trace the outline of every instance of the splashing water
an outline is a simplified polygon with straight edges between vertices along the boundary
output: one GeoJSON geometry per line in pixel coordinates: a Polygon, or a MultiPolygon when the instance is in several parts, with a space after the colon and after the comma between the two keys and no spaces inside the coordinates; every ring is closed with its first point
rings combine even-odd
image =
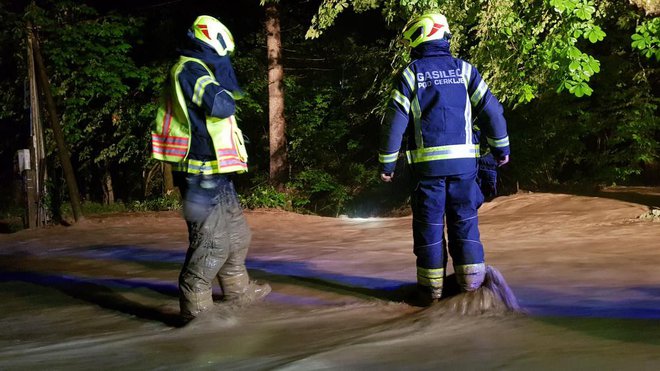
{"type": "Polygon", "coordinates": [[[520,314],[524,313],[520,306],[516,297],[500,272],[492,266],[487,266],[485,278],[481,287],[474,291],[470,292],[459,293],[442,300],[431,308],[435,310],[463,315],[487,315],[520,314]]]}

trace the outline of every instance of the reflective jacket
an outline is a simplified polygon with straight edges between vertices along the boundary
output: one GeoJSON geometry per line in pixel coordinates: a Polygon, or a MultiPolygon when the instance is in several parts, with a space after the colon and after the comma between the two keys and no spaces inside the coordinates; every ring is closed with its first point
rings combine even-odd
{"type": "Polygon", "coordinates": [[[241,131],[238,127],[234,116],[235,108],[234,100],[230,92],[222,88],[212,72],[202,60],[196,58],[181,56],[179,61],[171,68],[170,83],[166,90],[152,130],[152,156],[157,159],[173,163],[173,170],[197,174],[215,174],[247,171],[247,156],[241,131]]]}
{"type": "Polygon", "coordinates": [[[404,69],[392,92],[385,123],[382,129],[379,156],[383,173],[390,173],[394,171],[404,133],[408,136],[406,157],[415,174],[423,176],[445,176],[469,173],[476,170],[479,151],[478,139],[473,135],[473,124],[477,121],[495,157],[501,158],[509,154],[509,141],[502,106],[491,92],[475,67],[464,61],[453,57],[449,51],[449,42],[442,40],[422,43],[413,50],[413,62],[404,69]]]}

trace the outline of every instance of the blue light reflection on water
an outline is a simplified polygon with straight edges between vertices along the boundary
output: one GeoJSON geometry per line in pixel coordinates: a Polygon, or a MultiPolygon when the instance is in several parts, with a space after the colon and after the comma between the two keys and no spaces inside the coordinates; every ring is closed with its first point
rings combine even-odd
{"type": "MultiPolygon", "coordinates": [[[[294,277],[311,278],[330,281],[346,285],[369,289],[393,290],[409,282],[378,277],[371,277],[348,275],[318,269],[308,262],[275,260],[248,258],[246,265],[248,269],[256,269],[271,274],[294,277]]],[[[88,259],[113,260],[118,260],[142,263],[163,263],[182,264],[185,258],[185,252],[155,250],[150,248],[122,245],[115,246],[96,246],[83,250],[69,250],[63,254],[72,255],[88,259]]]]}
{"type": "Polygon", "coordinates": [[[610,288],[600,287],[579,287],[571,288],[571,293],[562,293],[555,291],[551,291],[538,287],[513,287],[520,303],[531,316],[556,317],[643,319],[660,319],[660,297],[649,295],[644,292],[653,292],[655,288],[643,287],[636,287],[620,288],[615,292],[610,288]]]}
{"type": "MultiPolygon", "coordinates": [[[[541,288],[520,286],[513,288],[525,310],[532,316],[545,316],[590,318],[651,319],[660,319],[660,287],[647,287],[625,288],[621,297],[628,298],[620,301],[594,299],[594,288],[579,288],[583,295],[572,295],[549,291],[545,291],[541,288]],[[632,300],[625,290],[631,290],[645,295],[632,300]]],[[[246,263],[248,269],[261,271],[271,275],[309,279],[351,289],[391,291],[411,283],[380,277],[368,277],[343,274],[324,270],[307,262],[258,259],[249,259],[246,263]]],[[[0,272],[0,281],[21,281],[50,286],[77,283],[82,283],[121,288],[144,288],[175,297],[178,293],[177,282],[126,278],[128,279],[90,277],[50,274],[39,272],[0,272]]],[[[160,263],[179,265],[185,258],[185,251],[167,251],[128,245],[101,245],[85,249],[49,251],[47,256],[73,256],[98,260],[116,260],[155,264],[160,263]]],[[[271,301],[294,304],[327,305],[332,303],[320,299],[276,293],[269,295],[271,301]]],[[[216,295],[220,293],[217,287],[213,290],[216,295]]],[[[607,288],[599,288],[595,290],[607,290],[607,288]]]]}

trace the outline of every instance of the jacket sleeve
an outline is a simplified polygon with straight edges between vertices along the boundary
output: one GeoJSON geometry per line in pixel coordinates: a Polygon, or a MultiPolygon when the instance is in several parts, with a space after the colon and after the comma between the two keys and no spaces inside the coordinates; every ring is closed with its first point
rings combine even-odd
{"type": "Polygon", "coordinates": [[[411,107],[411,102],[413,102],[414,86],[415,81],[414,74],[409,66],[403,71],[392,89],[380,135],[379,158],[382,173],[390,173],[394,172],[400,149],[403,136],[408,126],[411,107]]]}
{"type": "Polygon", "coordinates": [[[182,71],[179,75],[179,82],[184,95],[188,98],[188,102],[194,106],[203,108],[207,115],[220,118],[225,118],[235,114],[235,102],[231,93],[221,87],[214,77],[201,65],[195,62],[186,62],[182,71]]]}
{"type": "Polygon", "coordinates": [[[485,136],[492,153],[498,159],[510,154],[509,139],[507,132],[507,128],[506,121],[503,114],[503,107],[494,95],[490,91],[485,81],[484,81],[475,67],[470,65],[472,70],[470,75],[471,77],[468,86],[468,92],[472,106],[474,117],[478,119],[478,124],[485,136]]]}

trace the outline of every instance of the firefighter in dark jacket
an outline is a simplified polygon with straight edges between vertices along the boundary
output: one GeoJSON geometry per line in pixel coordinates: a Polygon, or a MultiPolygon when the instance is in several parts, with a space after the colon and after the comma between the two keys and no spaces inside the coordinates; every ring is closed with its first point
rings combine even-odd
{"type": "Polygon", "coordinates": [[[484,252],[478,229],[477,209],[484,200],[476,180],[480,147],[474,138],[473,125],[477,122],[499,166],[509,162],[509,141],[502,107],[474,66],[451,55],[449,48],[450,32],[445,16],[431,13],[414,18],[404,27],[403,38],[411,48],[412,61],[403,71],[392,92],[385,123],[382,129],[379,156],[382,180],[388,183],[392,180],[403,137],[407,135],[407,161],[412,170],[415,186],[412,195],[414,253],[416,257],[418,288],[432,302],[441,298],[449,249],[459,287],[465,291],[473,291],[482,285],[485,275],[484,252]],[[447,242],[444,236],[444,224],[447,224],[447,242]]]}
{"type": "Polygon", "coordinates": [[[217,278],[223,290],[224,300],[234,303],[248,303],[262,298],[270,292],[269,284],[260,285],[250,281],[245,265],[251,235],[231,179],[232,174],[247,172],[247,156],[242,135],[235,118],[235,101],[241,94],[229,56],[234,49],[234,41],[230,32],[221,22],[211,16],[199,16],[189,31],[189,48],[182,50],[180,60],[172,67],[163,103],[159,109],[152,135],[153,157],[172,163],[176,183],[182,193],[184,201],[184,216],[187,223],[190,243],[179,279],[181,316],[189,320],[212,308],[212,282],[217,278]]]}

